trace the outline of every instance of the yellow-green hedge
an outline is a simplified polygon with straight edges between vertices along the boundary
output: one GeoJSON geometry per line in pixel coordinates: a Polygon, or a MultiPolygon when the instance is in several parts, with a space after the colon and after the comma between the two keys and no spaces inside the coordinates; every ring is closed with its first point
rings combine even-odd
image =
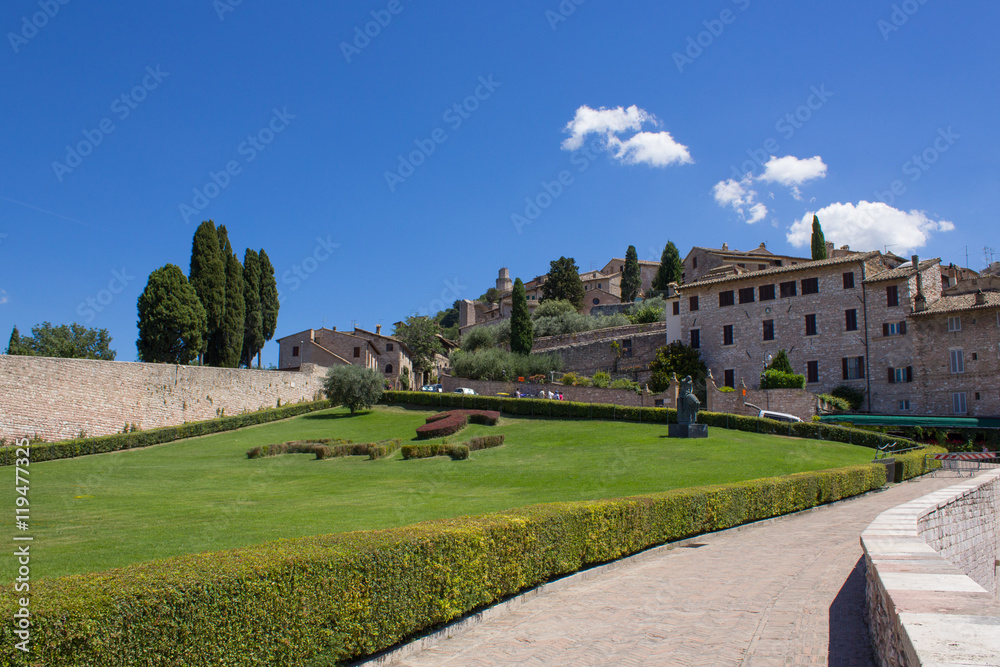
{"type": "Polygon", "coordinates": [[[926,462],[925,456],[933,454],[946,453],[949,451],[944,447],[936,446],[932,446],[894,456],[896,463],[896,477],[898,481],[910,479],[924,474],[935,468],[939,468],[941,464],[937,461],[926,462]]]}
{"type": "MultiPolygon", "coordinates": [[[[484,605],[587,566],[616,559],[655,545],[807,508],[879,488],[886,478],[883,465],[867,465],[618,499],[541,505],[481,516],[430,522],[393,530],[348,533],[268,543],[250,548],[172,558],[105,572],[31,583],[32,653],[29,662],[15,648],[12,624],[0,624],[0,664],[123,667],[137,665],[224,666],[305,665],[314,659],[343,661],[375,652],[484,605]]],[[[11,619],[17,607],[12,593],[0,603],[0,617],[11,619]]]]}

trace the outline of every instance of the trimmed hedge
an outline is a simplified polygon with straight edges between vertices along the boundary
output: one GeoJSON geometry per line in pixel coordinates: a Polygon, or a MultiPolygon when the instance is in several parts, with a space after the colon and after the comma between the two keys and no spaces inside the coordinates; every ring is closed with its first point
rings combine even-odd
{"type": "MultiPolygon", "coordinates": [[[[383,394],[382,403],[487,410],[518,416],[540,416],[558,418],[615,420],[660,423],[676,423],[676,410],[672,408],[639,407],[538,399],[519,399],[500,397],[444,393],[387,391],[383,394]]],[[[878,432],[826,423],[806,422],[787,423],[758,417],[701,411],[697,415],[697,422],[716,427],[777,435],[835,441],[873,448],[894,442],[910,445],[914,444],[911,440],[878,432]]]]}
{"type": "Polygon", "coordinates": [[[499,412],[483,410],[467,410],[463,409],[443,412],[432,415],[426,418],[426,423],[416,429],[417,439],[428,439],[448,436],[458,432],[470,423],[482,424],[492,426],[498,422],[500,416],[499,412]]]}
{"type": "Polygon", "coordinates": [[[349,440],[335,439],[321,439],[319,440],[306,440],[258,446],[247,451],[247,457],[251,459],[297,453],[307,453],[314,454],[317,460],[353,456],[369,456],[370,461],[388,457],[400,448],[401,440],[397,439],[383,441],[379,443],[353,443],[349,440]]]}
{"type": "Polygon", "coordinates": [[[924,474],[941,466],[941,461],[926,461],[925,455],[932,454],[947,453],[947,448],[936,446],[932,446],[894,456],[896,462],[896,476],[899,481],[910,479],[924,474]]]}
{"type": "Polygon", "coordinates": [[[274,444],[268,444],[254,447],[246,452],[247,458],[252,459],[299,453],[316,454],[321,448],[335,444],[348,444],[351,440],[335,439],[320,439],[318,440],[303,440],[274,444]]]}
{"type": "Polygon", "coordinates": [[[404,460],[408,460],[434,457],[439,456],[448,456],[455,460],[468,460],[471,448],[466,444],[418,444],[416,445],[406,445],[402,446],[402,455],[404,460]]]}
{"type": "MultiPolygon", "coordinates": [[[[155,429],[51,443],[31,443],[31,463],[144,447],[194,437],[232,430],[284,419],[332,407],[327,399],[215,419],[155,429]]],[[[0,447],[0,466],[14,465],[15,460],[15,446],[0,447]]]]}
{"type": "Polygon", "coordinates": [[[501,446],[504,443],[505,437],[502,433],[498,435],[493,435],[474,437],[465,443],[471,451],[475,451],[490,448],[501,446]]]}
{"type": "MultiPolygon", "coordinates": [[[[32,582],[32,665],[120,667],[151,664],[253,666],[264,664],[299,665],[311,660],[344,661],[369,655],[478,608],[585,567],[618,559],[655,545],[808,508],[878,488],[886,481],[883,465],[867,465],[618,499],[538,505],[484,516],[435,521],[392,530],[356,532],[274,542],[243,549],[191,555],[139,564],[106,572],[32,582]]],[[[24,664],[11,622],[0,625],[0,665],[24,664]]],[[[0,615],[10,619],[17,610],[16,595],[0,600],[0,615]]]]}

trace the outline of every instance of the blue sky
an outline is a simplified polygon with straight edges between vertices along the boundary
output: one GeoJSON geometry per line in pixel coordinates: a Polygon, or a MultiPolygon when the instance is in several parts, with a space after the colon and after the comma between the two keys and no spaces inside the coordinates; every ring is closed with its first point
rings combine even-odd
{"type": "MultiPolygon", "coordinates": [[[[120,360],[135,360],[136,302],[150,272],[169,262],[188,270],[192,232],[203,218],[227,225],[235,250],[265,248],[274,262],[283,299],[277,337],[314,326],[374,327],[482,294],[503,265],[525,280],[545,272],[551,259],[572,255],[582,269],[599,268],[633,244],[643,259],[657,259],[668,238],[685,254],[694,245],[752,248],[764,241],[773,252],[809,254],[801,223],[818,211],[829,242],[931,257],[982,269],[985,245],[1000,248],[995,232],[1000,202],[997,125],[1000,4],[990,1],[775,3],[747,0],[688,3],[586,1],[495,3],[390,1],[273,3],[226,0],[85,3],[79,0],[10,0],[0,11],[3,134],[0,170],[0,328],[4,342],[15,324],[24,332],[43,320],[108,328],[120,360]]],[[[277,361],[277,343],[265,347],[264,364],[277,361]]]]}

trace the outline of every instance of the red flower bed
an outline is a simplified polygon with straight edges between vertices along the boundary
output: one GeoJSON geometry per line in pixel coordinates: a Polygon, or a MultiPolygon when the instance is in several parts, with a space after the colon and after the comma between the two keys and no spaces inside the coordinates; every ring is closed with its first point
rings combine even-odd
{"type": "Polygon", "coordinates": [[[476,410],[453,410],[432,415],[426,418],[426,423],[416,429],[418,439],[427,439],[447,436],[456,433],[464,428],[469,423],[488,425],[495,425],[501,416],[496,411],[476,410]]]}

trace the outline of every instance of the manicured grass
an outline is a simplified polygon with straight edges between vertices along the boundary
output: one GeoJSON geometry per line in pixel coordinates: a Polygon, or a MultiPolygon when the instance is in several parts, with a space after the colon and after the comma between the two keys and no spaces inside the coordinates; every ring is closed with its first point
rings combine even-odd
{"type": "MultiPolygon", "coordinates": [[[[615,497],[858,464],[871,460],[872,450],[843,444],[711,429],[708,440],[667,440],[665,424],[503,418],[496,427],[472,425],[445,440],[456,444],[478,434],[505,433],[506,445],[473,453],[471,460],[456,462],[444,457],[404,462],[399,454],[379,462],[357,457],[318,461],[308,454],[248,460],[244,452],[253,446],[304,438],[341,437],[360,443],[398,437],[409,443],[429,412],[382,406],[351,418],[343,408],[308,414],[285,421],[137,450],[32,464],[31,468],[32,579],[101,570],[179,554],[239,547],[282,538],[407,525],[423,520],[483,513],[546,502],[615,497]]],[[[5,467],[0,503],[14,508],[14,469],[5,467]]],[[[6,559],[1,579],[8,583],[14,578],[14,559],[6,559]]]]}

